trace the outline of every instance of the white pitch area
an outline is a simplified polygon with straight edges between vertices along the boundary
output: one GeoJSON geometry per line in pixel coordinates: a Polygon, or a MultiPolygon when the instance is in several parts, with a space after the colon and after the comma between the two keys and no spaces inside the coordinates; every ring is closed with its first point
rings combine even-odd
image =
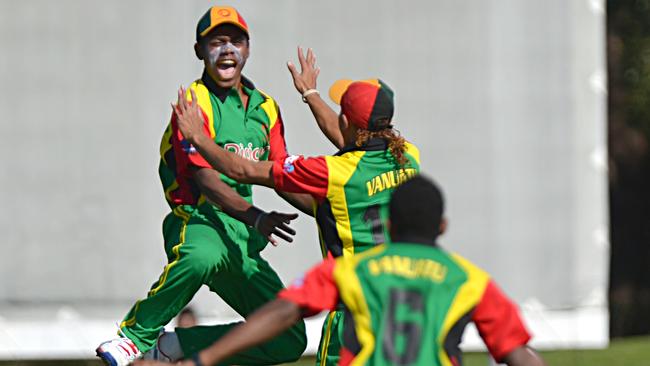
{"type": "MultiPolygon", "coordinates": [[[[106,319],[84,318],[72,308],[61,308],[53,318],[16,321],[0,318],[0,360],[33,359],[86,359],[95,357],[94,349],[101,342],[117,332],[116,325],[106,319]]],[[[608,311],[601,307],[589,307],[578,309],[552,311],[530,307],[522,311],[528,327],[533,335],[532,346],[538,349],[570,349],[603,348],[608,346],[608,311]]],[[[314,355],[317,350],[323,322],[325,316],[322,314],[305,320],[308,336],[308,345],[304,355],[314,355]]],[[[465,331],[461,346],[464,351],[486,351],[474,325],[470,324],[465,331]]],[[[200,324],[214,324],[231,322],[239,319],[200,318],[200,324]]],[[[166,330],[171,331],[174,327],[168,326],[166,330]]]]}

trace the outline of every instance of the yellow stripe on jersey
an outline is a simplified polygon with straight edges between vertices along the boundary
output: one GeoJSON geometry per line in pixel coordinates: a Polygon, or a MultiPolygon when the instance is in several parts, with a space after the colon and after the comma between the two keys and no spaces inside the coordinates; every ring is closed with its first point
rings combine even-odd
{"type": "Polygon", "coordinates": [[[180,258],[180,247],[184,244],[185,240],[185,234],[190,215],[184,211],[180,206],[173,209],[173,213],[183,219],[183,225],[181,229],[179,243],[172,248],[172,252],[175,256],[174,260],[165,266],[163,273],[160,278],[158,282],[158,286],[149,292],[149,296],[155,295],[164,285],[168,276],[169,272],[178,262],[180,258]]]}
{"type": "Polygon", "coordinates": [[[360,280],[356,274],[355,270],[360,260],[372,255],[377,255],[386,249],[386,245],[379,245],[355,256],[343,257],[337,258],[334,269],[333,276],[339,291],[340,298],[351,313],[354,320],[355,330],[361,349],[351,363],[351,366],[364,365],[373,353],[375,348],[375,339],[372,328],[372,321],[370,311],[364,295],[360,280]]]}
{"type": "Polygon", "coordinates": [[[331,337],[332,329],[332,323],[337,311],[331,311],[328,315],[327,320],[327,324],[326,329],[322,343],[323,343],[320,356],[321,358],[320,366],[325,366],[327,362],[327,357],[329,345],[331,337]]]}
{"type": "Polygon", "coordinates": [[[405,143],[406,150],[405,152],[413,157],[418,165],[420,165],[420,152],[418,148],[414,145],[408,142],[405,143]]]}
{"type": "Polygon", "coordinates": [[[121,322],[119,326],[118,335],[121,336],[121,329],[126,326],[130,326],[134,325],[136,321],[136,318],[135,313],[136,315],[139,309],[139,306],[142,300],[138,300],[135,305],[133,313],[134,315],[129,319],[121,322]]]}
{"type": "Polygon", "coordinates": [[[214,122],[214,118],[212,106],[210,98],[210,94],[207,88],[200,79],[191,84],[189,89],[186,92],[186,96],[187,100],[191,100],[191,96],[190,89],[194,90],[198,99],[199,105],[203,111],[208,117],[208,126],[211,138],[214,139],[216,135],[214,122]]]}
{"type": "Polygon", "coordinates": [[[327,198],[331,205],[331,209],[335,219],[338,235],[342,242],[343,246],[343,256],[354,255],[354,246],[348,209],[344,187],[356,170],[357,166],[364,155],[366,151],[354,151],[338,156],[326,156],[325,158],[329,172],[328,177],[328,185],[327,198]]]}
{"type": "MultiPolygon", "coordinates": [[[[441,333],[438,340],[439,344],[443,344],[452,327],[465,315],[478,304],[484,293],[489,280],[489,275],[485,272],[457,254],[452,254],[455,263],[458,264],[467,275],[467,280],[459,289],[453,300],[443,324],[441,333]]],[[[444,348],[441,346],[439,356],[440,360],[443,366],[453,366],[444,348]]]]}
{"type": "Polygon", "coordinates": [[[172,128],[171,123],[169,123],[165,131],[161,142],[160,149],[160,154],[161,158],[165,165],[168,165],[168,162],[166,160],[166,156],[165,156],[168,151],[173,148],[171,143],[172,133],[172,128]]]}
{"type": "MultiPolygon", "coordinates": [[[[158,282],[158,286],[154,289],[153,289],[148,293],[148,297],[154,295],[164,284],[166,280],[170,268],[174,266],[178,261],[180,257],[179,251],[180,247],[185,241],[185,231],[187,223],[190,219],[190,215],[186,212],[179,206],[173,209],[173,213],[183,219],[183,225],[181,229],[179,244],[173,247],[172,251],[176,256],[172,262],[165,266],[163,273],[160,278],[158,282]]],[[[120,329],[126,326],[131,326],[135,324],[136,320],[136,316],[138,312],[140,304],[142,300],[138,300],[135,305],[132,317],[122,322],[119,327],[120,329]]]]}
{"type": "Polygon", "coordinates": [[[179,188],[178,181],[176,180],[174,180],[170,186],[165,189],[165,196],[168,202],[172,202],[172,200],[171,193],[177,189],[179,188]]]}
{"type": "Polygon", "coordinates": [[[271,130],[275,125],[278,119],[279,112],[279,108],[274,100],[267,94],[261,90],[257,89],[266,99],[261,105],[261,107],[267,115],[269,119],[269,130],[271,130]]]}

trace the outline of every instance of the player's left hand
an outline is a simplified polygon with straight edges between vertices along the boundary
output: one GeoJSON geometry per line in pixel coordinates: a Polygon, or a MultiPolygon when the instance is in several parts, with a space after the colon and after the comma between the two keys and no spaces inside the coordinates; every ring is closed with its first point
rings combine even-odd
{"type": "Polygon", "coordinates": [[[289,226],[290,222],[298,217],[297,213],[290,214],[273,211],[269,213],[262,213],[258,223],[256,223],[255,228],[262,234],[266,236],[272,245],[277,246],[278,244],[276,237],[278,237],[288,242],[292,242],[293,240],[292,236],[297,232],[289,226]]]}
{"type": "Polygon", "coordinates": [[[287,66],[290,72],[296,89],[301,95],[306,91],[310,89],[316,89],[317,80],[320,70],[321,69],[315,66],[316,60],[316,56],[310,47],[305,55],[302,48],[298,46],[298,58],[301,70],[299,72],[294,64],[290,61],[287,62],[287,66]]]}
{"type": "Polygon", "coordinates": [[[186,97],[186,89],[181,86],[178,91],[178,100],[176,105],[172,104],[172,107],[175,114],[178,127],[185,139],[192,144],[195,144],[197,137],[203,135],[203,129],[204,121],[202,112],[198,104],[198,100],[194,90],[190,88],[191,97],[191,101],[188,101],[186,97]]]}

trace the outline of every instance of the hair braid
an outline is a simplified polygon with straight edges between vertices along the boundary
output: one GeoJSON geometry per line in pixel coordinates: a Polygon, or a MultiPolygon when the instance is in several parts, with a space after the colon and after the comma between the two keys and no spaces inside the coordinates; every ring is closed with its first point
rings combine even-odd
{"type": "Polygon", "coordinates": [[[387,127],[378,131],[371,131],[364,129],[357,130],[356,146],[359,147],[366,143],[371,139],[375,138],[379,138],[387,141],[390,152],[398,164],[402,167],[408,163],[408,158],[404,155],[406,148],[406,142],[399,132],[391,127],[387,127]]]}

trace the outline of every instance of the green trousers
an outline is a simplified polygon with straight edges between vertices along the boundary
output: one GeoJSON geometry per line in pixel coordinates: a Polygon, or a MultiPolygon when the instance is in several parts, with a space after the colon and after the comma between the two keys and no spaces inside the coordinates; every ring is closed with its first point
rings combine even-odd
{"type": "Polygon", "coordinates": [[[339,356],[343,341],[344,326],[343,318],[344,312],[340,311],[331,311],[326,317],[323,325],[319,347],[316,359],[316,366],[337,366],[340,358],[339,356]]]}
{"type": "MultiPolygon", "coordinates": [[[[260,255],[260,251],[266,246],[267,240],[255,230],[223,213],[219,212],[208,216],[189,206],[179,206],[164,219],[163,233],[168,261],[158,281],[154,283],[146,298],[136,302],[120,325],[122,331],[134,342],[141,352],[145,352],[155,345],[160,329],[182,310],[190,301],[202,285],[206,285],[244,318],[265,303],[273,299],[284,286],[275,271],[260,255]]],[[[306,346],[305,323],[300,322],[273,340],[236,356],[228,362],[243,365],[261,365],[295,361],[301,356],[306,346]]],[[[208,346],[238,323],[176,330],[183,351],[186,357],[208,346]]]]}

